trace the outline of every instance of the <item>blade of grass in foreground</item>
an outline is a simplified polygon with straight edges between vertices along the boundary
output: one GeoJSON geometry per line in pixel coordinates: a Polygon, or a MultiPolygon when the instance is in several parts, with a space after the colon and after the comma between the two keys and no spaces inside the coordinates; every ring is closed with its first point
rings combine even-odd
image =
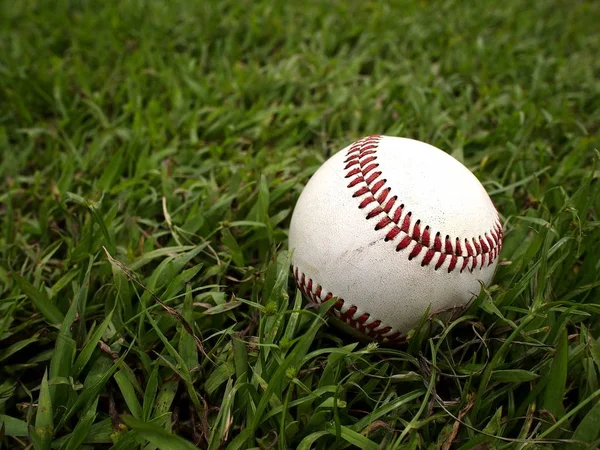
{"type": "Polygon", "coordinates": [[[151,417],[152,411],[155,405],[155,400],[157,395],[157,391],[159,382],[158,373],[159,365],[155,364],[153,369],[148,379],[145,389],[143,398],[142,417],[144,421],[148,421],[151,417]]]}
{"type": "Polygon", "coordinates": [[[133,341],[127,351],[117,360],[110,367],[102,376],[81,392],[75,401],[67,410],[60,420],[57,429],[61,429],[68,419],[81,409],[85,407],[87,409],[97,398],[101,391],[109,380],[120,366],[127,356],[135,341],[133,341]]]}
{"type": "Polygon", "coordinates": [[[52,438],[54,434],[54,425],[53,416],[54,414],[48,381],[48,375],[45,371],[41,385],[35,422],[35,429],[30,425],[30,436],[32,439],[36,450],[49,450],[52,442],[52,438]]]}
{"type": "Polygon", "coordinates": [[[49,323],[55,325],[62,323],[64,319],[64,315],[60,311],[50,300],[44,291],[36,289],[31,283],[13,271],[12,276],[20,288],[22,292],[30,298],[35,306],[49,323]]]}
{"type": "Polygon", "coordinates": [[[138,419],[142,417],[142,408],[136,395],[136,393],[132,383],[130,381],[124,369],[123,369],[114,374],[114,378],[119,388],[127,406],[129,410],[134,417],[138,419]]]}
{"type": "Polygon", "coordinates": [[[208,449],[211,450],[215,450],[222,447],[223,442],[225,442],[230,432],[232,413],[231,415],[231,410],[236,393],[240,386],[244,386],[244,382],[233,387],[233,379],[230,378],[225,389],[223,400],[219,409],[219,412],[211,431],[208,449]]]}
{"type": "Polygon", "coordinates": [[[115,308],[113,308],[108,314],[104,320],[94,331],[75,360],[71,370],[72,376],[76,379],[80,373],[90,360],[91,357],[108,326],[110,325],[115,308]]]}
{"type": "Polygon", "coordinates": [[[171,380],[162,383],[157,394],[152,416],[158,423],[163,425],[167,430],[171,430],[171,407],[179,387],[179,379],[171,380]],[[162,422],[158,420],[162,420],[162,422]]]}
{"type": "Polygon", "coordinates": [[[64,450],[79,450],[86,439],[93,424],[93,423],[97,416],[97,409],[99,398],[98,396],[89,409],[87,409],[79,421],[78,421],[64,450]]]}
{"type": "Polygon", "coordinates": [[[180,367],[179,374],[183,379],[193,404],[196,409],[197,414],[201,416],[203,409],[199,399],[198,394],[195,389],[191,377],[189,369],[181,356],[170,343],[168,339],[164,335],[156,322],[148,310],[144,307],[144,311],[148,320],[165,346],[170,355],[176,360],[180,367]]]}
{"type": "Polygon", "coordinates": [[[276,392],[280,395],[283,389],[284,382],[287,378],[286,374],[288,369],[299,370],[299,365],[306,354],[317,332],[324,322],[322,316],[333,301],[330,301],[321,305],[319,316],[315,317],[310,327],[301,338],[293,349],[286,357],[269,381],[267,390],[262,396],[254,416],[254,420],[250,426],[253,434],[262,420],[262,416],[271,396],[276,392]]]}
{"type": "Polygon", "coordinates": [[[197,450],[196,446],[190,442],[176,435],[169,432],[163,428],[155,425],[156,424],[145,422],[134,418],[131,416],[125,415],[121,417],[126,425],[137,432],[145,439],[162,450],[197,450]]]}
{"type": "Polygon", "coordinates": [[[12,417],[6,415],[0,414],[0,428],[4,427],[4,431],[5,435],[9,436],[13,436],[20,437],[28,436],[28,432],[27,423],[23,420],[12,417]]]}
{"type": "MultiPolygon", "coordinates": [[[[573,434],[573,440],[580,441],[591,444],[599,438],[600,434],[600,401],[598,401],[588,412],[583,418],[573,434]]],[[[578,447],[582,450],[589,447],[581,443],[578,447]]]]}
{"type": "MultiPolygon", "coordinates": [[[[79,305],[80,296],[76,294],[64,318],[59,330],[49,367],[49,376],[51,382],[59,378],[65,378],[69,376],[73,363],[74,357],[76,350],[76,344],[72,337],[71,328],[76,317],[79,305]]],[[[63,385],[51,385],[50,391],[54,407],[62,414],[67,403],[69,395],[69,386],[63,385]]],[[[78,286],[76,289],[81,292],[78,286]]],[[[90,256],[90,266],[92,259],[90,256]]]]}
{"type": "MultiPolygon", "coordinates": [[[[510,334],[487,366],[482,376],[477,393],[477,399],[483,399],[494,369],[503,362],[505,355],[508,351],[512,342],[516,339],[529,322],[535,318],[535,314],[530,314],[523,318],[521,324],[510,334]]],[[[471,413],[474,418],[478,418],[479,407],[481,404],[480,402],[475,404],[471,413]]]]}
{"type": "MultiPolygon", "coordinates": [[[[380,447],[374,442],[361,434],[356,432],[345,426],[340,426],[341,430],[340,437],[350,444],[364,450],[376,450],[380,447]]],[[[336,427],[332,426],[326,430],[315,432],[305,437],[300,443],[297,448],[299,450],[310,450],[317,441],[324,436],[329,435],[336,436],[336,427]]]]}
{"type": "Polygon", "coordinates": [[[558,419],[564,415],[563,399],[565,392],[567,375],[568,355],[568,341],[566,328],[564,329],[558,341],[558,346],[551,365],[550,370],[547,375],[548,379],[542,406],[552,414],[555,419],[558,419]]]}

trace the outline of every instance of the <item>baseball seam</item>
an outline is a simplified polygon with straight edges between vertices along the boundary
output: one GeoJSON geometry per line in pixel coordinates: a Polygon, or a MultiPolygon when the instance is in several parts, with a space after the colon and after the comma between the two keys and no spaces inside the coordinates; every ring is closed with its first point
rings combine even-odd
{"type": "MultiPolygon", "coordinates": [[[[369,313],[363,312],[355,305],[350,305],[341,298],[337,298],[330,310],[339,320],[349,325],[365,335],[382,342],[391,343],[398,343],[407,339],[400,332],[372,317],[369,313]]],[[[293,274],[297,285],[303,294],[313,303],[318,304],[326,302],[335,296],[331,293],[323,289],[322,286],[316,283],[296,266],[293,266],[293,274]]]]}
{"type": "Polygon", "coordinates": [[[396,251],[410,250],[407,259],[412,260],[424,252],[420,266],[430,265],[435,259],[435,270],[438,270],[449,258],[448,273],[458,270],[462,273],[466,269],[471,272],[477,268],[482,269],[486,262],[489,267],[498,257],[502,244],[503,236],[502,227],[498,218],[491,229],[476,237],[465,238],[457,237],[453,240],[449,234],[444,235],[440,231],[434,232],[429,225],[423,224],[420,219],[415,220],[412,213],[405,204],[400,202],[397,195],[392,195],[391,191],[377,161],[377,149],[382,136],[376,135],[360,139],[350,146],[344,161],[345,178],[350,179],[347,188],[354,190],[353,197],[360,199],[359,209],[370,208],[365,216],[367,220],[378,218],[375,229],[390,228],[383,240],[393,242],[397,240],[396,251]]]}

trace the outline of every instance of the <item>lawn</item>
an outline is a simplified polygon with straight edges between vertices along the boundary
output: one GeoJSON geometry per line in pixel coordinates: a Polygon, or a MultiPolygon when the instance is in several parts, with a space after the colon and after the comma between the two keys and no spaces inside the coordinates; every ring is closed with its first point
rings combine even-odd
{"type": "Polygon", "coordinates": [[[571,0],[480,2],[458,1],[134,1],[0,0],[0,411],[0,448],[13,449],[344,449],[582,449],[600,446],[600,207],[598,179],[600,112],[600,2],[571,0]],[[286,236],[294,204],[310,176],[329,156],[358,138],[372,134],[405,136],[431,143],[465,163],[483,183],[502,216],[505,239],[496,278],[459,318],[424,321],[405,345],[388,347],[357,341],[328,325],[326,311],[308,308],[292,282],[286,236]]]}

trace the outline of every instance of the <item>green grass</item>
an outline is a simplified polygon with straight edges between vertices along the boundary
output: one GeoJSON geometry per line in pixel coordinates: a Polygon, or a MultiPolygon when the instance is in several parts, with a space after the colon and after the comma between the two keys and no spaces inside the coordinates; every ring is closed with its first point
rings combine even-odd
{"type": "Polygon", "coordinates": [[[594,448],[600,444],[600,209],[597,165],[600,122],[600,2],[575,0],[480,2],[441,1],[353,2],[215,1],[7,1],[0,1],[0,224],[0,447],[10,449],[103,449],[278,448],[509,449],[594,448]],[[404,347],[393,349],[358,343],[328,327],[325,312],[305,308],[288,272],[287,229],[295,201],[310,175],[329,155],[361,136],[376,133],[413,137],[440,147],[466,163],[486,186],[503,217],[506,239],[496,280],[461,317],[449,323],[425,323],[404,347]]]}

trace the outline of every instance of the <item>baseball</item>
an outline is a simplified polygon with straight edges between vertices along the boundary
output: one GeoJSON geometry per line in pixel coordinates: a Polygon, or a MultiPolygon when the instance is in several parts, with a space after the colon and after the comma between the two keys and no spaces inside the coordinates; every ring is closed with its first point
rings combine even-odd
{"type": "Polygon", "coordinates": [[[408,332],[416,326],[428,309],[432,313],[466,305],[480,290],[482,284],[489,284],[494,274],[502,244],[503,234],[499,215],[485,189],[474,175],[453,157],[433,146],[416,140],[385,136],[371,136],[360,139],[331,157],[314,174],[302,192],[293,213],[289,234],[289,247],[292,252],[292,268],[298,287],[311,302],[320,303],[335,297],[337,301],[331,310],[336,317],[355,333],[384,342],[397,342],[405,339],[408,332]]]}

